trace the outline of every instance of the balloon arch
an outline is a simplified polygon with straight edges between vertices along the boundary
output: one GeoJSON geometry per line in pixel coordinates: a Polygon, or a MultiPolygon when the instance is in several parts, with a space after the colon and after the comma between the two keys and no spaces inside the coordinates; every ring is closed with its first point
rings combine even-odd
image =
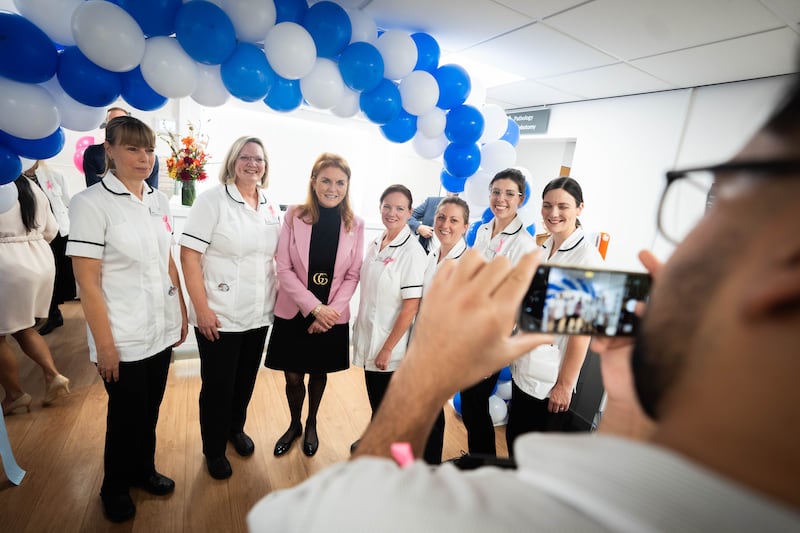
{"type": "MultiPolygon", "coordinates": [[[[456,64],[440,65],[440,47],[432,35],[389,29],[381,32],[366,13],[325,0],[309,6],[305,0],[144,0],[13,0],[19,14],[0,11],[0,204],[7,204],[24,159],[48,159],[61,152],[64,144],[63,128],[81,132],[97,128],[105,116],[105,108],[120,97],[137,110],[150,111],[160,108],[170,99],[189,97],[205,107],[221,106],[231,97],[250,102],[261,100],[271,109],[286,113],[306,104],[346,118],[362,112],[393,143],[411,142],[418,155],[428,159],[442,158],[441,185],[448,191],[461,193],[472,206],[486,206],[489,179],[499,170],[515,165],[519,127],[495,104],[466,104],[472,85],[468,71],[456,64]]],[[[532,233],[532,205],[522,206],[520,214],[532,233]]],[[[491,218],[491,211],[483,213],[483,222],[491,218]]]]}

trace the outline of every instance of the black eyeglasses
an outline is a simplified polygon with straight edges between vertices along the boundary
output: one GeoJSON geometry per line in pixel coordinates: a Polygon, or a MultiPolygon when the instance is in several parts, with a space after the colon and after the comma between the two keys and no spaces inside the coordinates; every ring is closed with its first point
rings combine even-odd
{"type": "Polygon", "coordinates": [[[661,197],[658,214],[658,229],[663,236],[674,244],[680,243],[714,203],[717,197],[731,196],[753,180],[789,176],[793,174],[800,175],[800,160],[764,160],[735,162],[711,166],[670,171],[666,173],[667,184],[661,197]]]}

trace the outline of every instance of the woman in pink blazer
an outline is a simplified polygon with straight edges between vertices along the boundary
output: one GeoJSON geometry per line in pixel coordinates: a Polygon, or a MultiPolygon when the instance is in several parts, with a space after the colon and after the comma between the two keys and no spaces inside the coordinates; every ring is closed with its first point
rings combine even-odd
{"type": "Polygon", "coordinates": [[[309,373],[308,393],[309,402],[303,447],[304,455],[313,456],[318,448],[316,417],[327,382],[327,373],[349,368],[349,303],[359,281],[363,255],[364,224],[362,219],[354,215],[349,202],[350,167],[341,156],[325,152],[317,158],[312,169],[306,202],[301,205],[288,207],[278,243],[276,259],[279,284],[272,335],[268,344],[265,367],[285,371],[286,393],[291,416],[290,426],[275,444],[274,455],[280,456],[288,452],[292,444],[303,432],[300,417],[306,391],[303,374],[309,373]]]}

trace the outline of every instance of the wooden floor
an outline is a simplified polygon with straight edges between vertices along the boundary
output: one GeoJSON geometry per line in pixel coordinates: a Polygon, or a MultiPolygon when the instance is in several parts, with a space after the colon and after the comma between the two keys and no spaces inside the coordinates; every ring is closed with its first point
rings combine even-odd
{"type": "MultiPolygon", "coordinates": [[[[101,381],[88,359],[85,325],[79,301],[61,305],[66,324],[46,337],[60,372],[71,379],[72,394],[49,407],[43,407],[44,383],[41,370],[20,351],[11,337],[7,338],[18,354],[23,387],[34,397],[31,412],[5,417],[11,443],[19,464],[28,472],[18,488],[0,471],[0,530],[6,533],[55,531],[62,532],[92,531],[193,532],[203,531],[246,532],[245,514],[261,497],[273,490],[290,487],[330,465],[348,459],[350,443],[358,438],[369,420],[370,414],[361,368],[331,374],[318,418],[319,452],[311,459],[302,454],[297,441],[289,453],[279,459],[272,455],[273,444],[289,425],[282,373],[261,367],[245,428],[256,444],[255,455],[241,459],[230,446],[228,454],[234,473],[230,480],[218,481],[208,475],[202,455],[198,421],[199,363],[195,358],[177,360],[172,365],[158,425],[156,468],[176,481],[176,491],[169,497],[152,496],[136,489],[131,492],[138,509],[134,521],[116,525],[105,520],[98,495],[102,479],[103,452],[107,396],[101,381]]],[[[467,447],[464,426],[451,408],[446,406],[447,425],[443,458],[457,457],[467,447]]],[[[503,427],[497,429],[498,454],[506,455],[503,427]]]]}

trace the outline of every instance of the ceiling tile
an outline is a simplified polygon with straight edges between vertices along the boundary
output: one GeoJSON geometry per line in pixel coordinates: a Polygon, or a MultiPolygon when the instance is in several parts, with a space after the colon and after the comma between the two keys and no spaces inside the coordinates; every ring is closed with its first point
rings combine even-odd
{"type": "Polygon", "coordinates": [[[525,78],[535,78],[607,65],[616,62],[616,59],[596,50],[539,23],[526,27],[498,37],[470,49],[469,53],[484,62],[492,64],[499,68],[516,73],[525,78]]]}
{"type": "Polygon", "coordinates": [[[780,29],[709,45],[647,58],[631,62],[634,66],[677,86],[688,87],[757,78],[796,72],[796,54],[800,46],[800,36],[789,29],[780,29]]]}
{"type": "Polygon", "coordinates": [[[796,24],[800,23],[800,3],[796,0],[762,0],[766,7],[774,12],[779,16],[783,18],[785,22],[795,25],[795,29],[798,29],[796,24]]]}
{"type": "Polygon", "coordinates": [[[413,32],[424,31],[434,36],[442,49],[453,52],[461,50],[534,21],[533,20],[509,8],[489,0],[462,0],[455,2],[432,0],[374,0],[364,7],[363,11],[374,19],[378,26],[387,29],[402,29],[413,32]]]}
{"type": "Polygon", "coordinates": [[[545,23],[621,59],[628,60],[704,44],[779,27],[786,24],[757,1],[749,0],[636,0],[598,0],[547,19],[545,23]]]}
{"type": "Polygon", "coordinates": [[[573,101],[584,100],[582,96],[558,90],[530,80],[494,87],[487,90],[487,99],[493,99],[509,103],[509,106],[501,106],[505,109],[509,109],[529,107],[573,101]]]}
{"type": "Polygon", "coordinates": [[[533,2],[529,0],[495,0],[500,4],[504,5],[534,19],[540,19],[545,18],[582,4],[586,3],[586,0],[538,0],[533,2]]]}
{"type": "Polygon", "coordinates": [[[618,64],[609,66],[537,80],[543,84],[568,93],[579,94],[588,98],[601,98],[626,94],[635,94],[673,89],[678,88],[626,64],[618,64]]]}

